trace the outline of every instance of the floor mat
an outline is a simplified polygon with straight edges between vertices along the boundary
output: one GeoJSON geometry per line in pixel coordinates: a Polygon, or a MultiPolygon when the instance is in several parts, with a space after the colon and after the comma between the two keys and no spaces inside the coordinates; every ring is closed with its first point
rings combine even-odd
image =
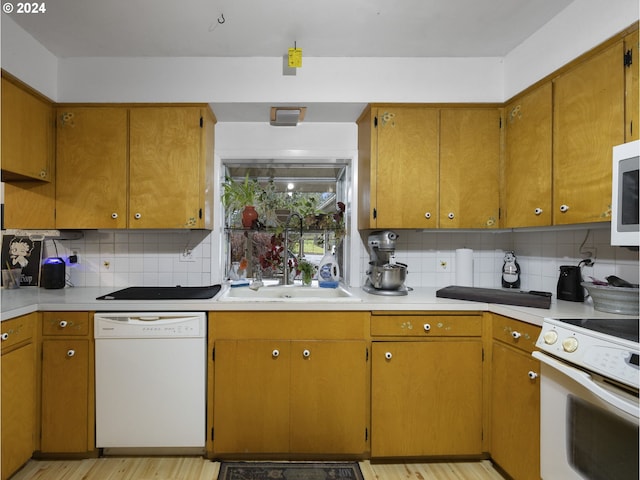
{"type": "Polygon", "coordinates": [[[217,480],[363,480],[362,473],[357,462],[237,462],[222,462],[217,480]]]}

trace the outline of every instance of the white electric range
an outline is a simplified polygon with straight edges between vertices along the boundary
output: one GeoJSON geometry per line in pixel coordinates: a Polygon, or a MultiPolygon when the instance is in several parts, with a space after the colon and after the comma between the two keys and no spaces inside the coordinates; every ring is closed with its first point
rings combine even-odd
{"type": "Polygon", "coordinates": [[[640,380],[640,357],[639,320],[635,318],[569,319],[545,318],[536,346],[540,350],[532,353],[541,363],[541,379],[540,390],[541,408],[540,415],[541,475],[544,480],[566,479],[609,480],[639,478],[639,429],[640,407],[638,396],[640,380]]]}

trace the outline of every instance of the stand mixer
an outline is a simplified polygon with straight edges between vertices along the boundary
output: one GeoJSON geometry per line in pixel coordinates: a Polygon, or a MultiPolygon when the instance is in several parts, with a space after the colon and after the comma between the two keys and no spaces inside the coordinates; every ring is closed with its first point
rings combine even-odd
{"type": "Polygon", "coordinates": [[[396,242],[398,235],[392,231],[386,230],[384,231],[375,231],[370,234],[367,241],[370,254],[369,268],[367,272],[367,279],[362,289],[368,293],[379,295],[407,295],[409,290],[404,284],[407,272],[407,265],[395,261],[395,256],[396,242]]]}

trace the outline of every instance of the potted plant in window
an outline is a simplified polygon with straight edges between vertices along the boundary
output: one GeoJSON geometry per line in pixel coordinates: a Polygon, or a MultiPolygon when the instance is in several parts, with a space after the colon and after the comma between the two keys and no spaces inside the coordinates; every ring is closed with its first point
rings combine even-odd
{"type": "Polygon", "coordinates": [[[239,182],[230,177],[226,177],[223,186],[224,190],[222,198],[223,204],[227,210],[227,213],[233,213],[233,211],[242,211],[242,225],[246,228],[251,228],[253,224],[258,218],[258,214],[255,209],[255,203],[257,195],[261,189],[258,181],[254,179],[250,179],[248,173],[242,182],[239,182]]]}
{"type": "Polygon", "coordinates": [[[297,270],[301,275],[302,283],[305,287],[311,285],[313,277],[316,271],[316,266],[310,262],[305,259],[301,259],[298,263],[297,270]]]}

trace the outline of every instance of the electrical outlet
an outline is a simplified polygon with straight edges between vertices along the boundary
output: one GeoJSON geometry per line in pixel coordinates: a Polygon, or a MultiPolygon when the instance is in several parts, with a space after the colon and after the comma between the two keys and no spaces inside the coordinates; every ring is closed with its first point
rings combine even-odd
{"type": "Polygon", "coordinates": [[[179,255],[179,261],[182,262],[195,262],[196,260],[194,256],[193,255],[193,250],[190,248],[185,248],[179,255]]]}
{"type": "Polygon", "coordinates": [[[80,254],[80,250],[76,248],[77,249],[72,249],[70,254],[69,257],[69,264],[79,264],[81,263],[80,254]]]}

